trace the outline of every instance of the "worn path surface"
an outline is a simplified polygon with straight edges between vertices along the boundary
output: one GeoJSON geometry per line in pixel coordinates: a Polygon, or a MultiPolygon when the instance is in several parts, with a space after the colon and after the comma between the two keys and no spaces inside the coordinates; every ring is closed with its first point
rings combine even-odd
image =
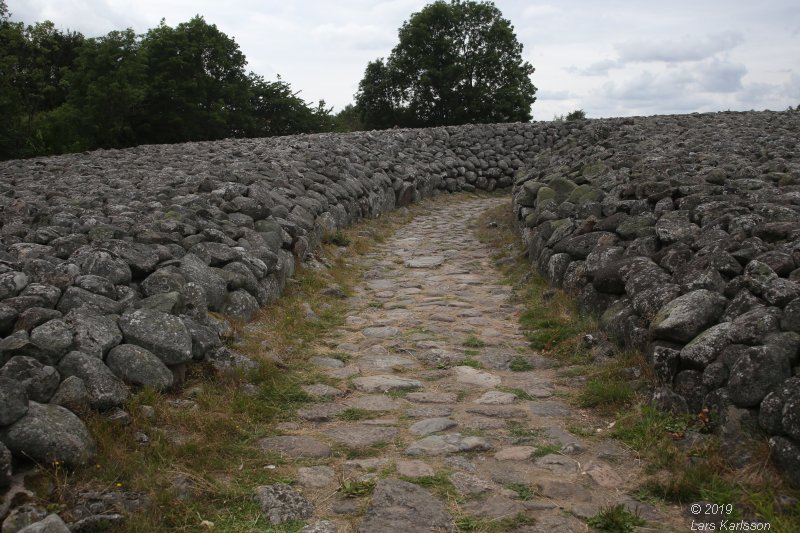
{"type": "Polygon", "coordinates": [[[322,356],[311,360],[325,373],[343,380],[339,388],[310,383],[305,390],[325,399],[300,410],[297,421],[280,425],[283,436],[262,440],[263,447],[286,456],[301,492],[315,507],[308,531],[400,532],[482,530],[569,532],[590,530],[585,520],[607,505],[622,503],[649,521],[643,530],[685,530],[686,525],[678,510],[637,502],[632,494],[644,476],[635,456],[614,441],[577,436],[569,431],[584,416],[563,399],[569,391],[557,383],[559,371],[529,348],[517,325],[520,307],[511,303],[512,288],[503,284],[490,256],[491,252],[472,235],[479,213],[508,200],[483,198],[441,206],[433,213],[417,217],[364,259],[367,271],[351,299],[345,329],[320,342],[322,356]],[[342,486],[357,494],[364,480],[376,482],[372,494],[345,496],[342,486]],[[508,365],[522,356],[534,367],[518,373],[508,365]]]}

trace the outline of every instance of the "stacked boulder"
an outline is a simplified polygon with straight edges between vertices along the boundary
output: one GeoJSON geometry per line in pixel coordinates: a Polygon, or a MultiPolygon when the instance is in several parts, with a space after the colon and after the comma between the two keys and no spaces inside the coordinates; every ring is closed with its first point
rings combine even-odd
{"type": "Polygon", "coordinates": [[[583,308],[599,313],[602,327],[618,341],[644,351],[664,387],[654,395],[659,406],[678,412],[697,413],[707,408],[722,432],[734,437],[747,429],[768,433],[774,457],[794,485],[800,486],[800,267],[800,162],[797,158],[800,118],[797,112],[729,113],[590,121],[564,141],[537,154],[514,184],[514,208],[531,259],[552,283],[576,294],[583,308]]]}
{"type": "Polygon", "coordinates": [[[499,125],[253,139],[142,147],[0,163],[0,485],[8,479],[12,454],[46,464],[58,460],[70,466],[86,463],[94,453],[91,437],[78,416],[88,409],[106,412],[123,406],[134,386],[163,391],[176,385],[188,364],[209,359],[216,364],[247,364],[246,358],[224,347],[219,335],[226,330],[222,316],[245,321],[279,297],[298,260],[302,261],[325,236],[361,217],[375,217],[391,209],[443,192],[508,187],[538,146],[552,145],[566,130],[558,125],[507,124],[499,125]]]}

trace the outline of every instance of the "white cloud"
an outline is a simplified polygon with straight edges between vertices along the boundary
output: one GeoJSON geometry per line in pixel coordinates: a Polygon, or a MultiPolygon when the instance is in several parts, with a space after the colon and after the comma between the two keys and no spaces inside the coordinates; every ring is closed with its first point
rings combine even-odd
{"type": "Polygon", "coordinates": [[[709,58],[721,52],[728,51],[744,42],[743,36],[737,32],[725,32],[706,36],[701,38],[684,38],[680,40],[642,40],[630,41],[618,44],[616,48],[619,54],[619,60],[623,62],[674,62],[697,61],[709,58]]]}

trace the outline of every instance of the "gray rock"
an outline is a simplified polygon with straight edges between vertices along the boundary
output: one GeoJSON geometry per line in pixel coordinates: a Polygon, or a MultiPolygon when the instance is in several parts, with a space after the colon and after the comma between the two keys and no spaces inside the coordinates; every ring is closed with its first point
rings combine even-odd
{"type": "Polygon", "coordinates": [[[430,456],[441,455],[472,451],[485,451],[491,449],[491,444],[485,439],[481,437],[463,437],[458,433],[450,433],[442,435],[436,435],[428,436],[414,442],[406,448],[404,453],[411,456],[430,455],[430,456]]]}
{"type": "Polygon", "coordinates": [[[90,404],[94,409],[105,410],[120,406],[128,399],[129,393],[127,388],[109,369],[101,360],[82,352],[74,351],[64,356],[59,364],[58,369],[63,378],[75,376],[82,380],[90,396],[90,404]]]}
{"type": "Polygon", "coordinates": [[[372,376],[361,377],[353,379],[353,384],[356,389],[365,392],[385,392],[391,390],[396,390],[421,388],[422,384],[420,381],[407,378],[403,378],[389,375],[376,375],[372,376]]]}
{"type": "Polygon", "coordinates": [[[219,333],[209,326],[202,324],[195,320],[186,316],[182,316],[181,319],[190,335],[192,340],[192,357],[196,360],[203,360],[206,355],[222,345],[219,333]]]}
{"type": "Polygon", "coordinates": [[[30,357],[22,356],[14,356],[0,370],[0,378],[5,378],[21,384],[25,389],[29,399],[41,403],[47,403],[58,387],[60,380],[60,374],[51,366],[47,366],[30,357]]]}
{"type": "Polygon", "coordinates": [[[688,344],[681,350],[680,355],[681,359],[693,367],[703,368],[714,361],[724,347],[731,343],[730,333],[734,326],[732,323],[724,322],[709,328],[698,335],[688,344]]]}
{"type": "Polygon", "coordinates": [[[50,401],[50,403],[64,407],[75,413],[82,413],[90,408],[91,397],[82,379],[76,376],[69,376],[62,381],[50,401]]]}
{"type": "Polygon", "coordinates": [[[222,313],[233,318],[244,321],[250,321],[259,308],[259,301],[244,289],[238,289],[228,294],[224,304],[221,310],[222,313]]]}
{"type": "Polygon", "coordinates": [[[184,323],[177,317],[153,310],[140,309],[125,313],[119,320],[119,326],[126,342],[140,346],[150,351],[160,358],[166,365],[174,365],[189,362],[192,358],[192,338],[184,323]]]}
{"type": "Polygon", "coordinates": [[[769,392],[791,376],[791,369],[787,360],[780,355],[769,350],[764,346],[756,346],[747,349],[733,362],[727,387],[731,400],[736,405],[742,407],[750,407],[758,405],[769,392]]]}
{"type": "Polygon", "coordinates": [[[225,281],[213,268],[209,266],[194,254],[189,253],[182,258],[179,268],[180,272],[187,280],[195,283],[202,287],[205,293],[209,310],[221,312],[224,305],[227,293],[225,281]]]}
{"type": "Polygon", "coordinates": [[[117,314],[121,312],[123,308],[122,304],[110,298],[96,294],[75,286],[67,288],[59,301],[57,308],[62,314],[66,314],[75,309],[85,308],[93,313],[102,315],[117,314]]]}
{"type": "Polygon", "coordinates": [[[55,405],[30,402],[27,413],[11,425],[0,428],[0,439],[13,453],[26,456],[42,464],[49,464],[56,460],[62,461],[67,467],[76,467],[85,464],[94,457],[95,445],[85,426],[73,413],[62,407],[55,405]]]}
{"type": "Polygon", "coordinates": [[[778,330],[781,318],[781,310],[775,307],[757,307],[735,318],[732,323],[733,327],[728,334],[731,342],[739,344],[759,344],[768,333],[778,330]]]}
{"type": "Polygon", "coordinates": [[[105,357],[109,350],[122,342],[123,337],[114,316],[101,316],[79,310],[74,310],[65,316],[64,320],[74,331],[74,345],[75,349],[101,359],[105,357]]]}
{"type": "Polygon", "coordinates": [[[0,490],[4,489],[11,485],[13,472],[12,469],[12,455],[10,450],[0,441],[0,490]]]}
{"type": "Polygon", "coordinates": [[[173,375],[169,368],[157,357],[149,351],[139,346],[131,344],[123,344],[111,349],[106,359],[106,364],[117,377],[130,384],[152,388],[157,391],[162,391],[172,386],[173,382],[173,375]]]}
{"type": "Polygon", "coordinates": [[[303,520],[311,517],[314,511],[313,505],[304,497],[290,486],[282,483],[272,485],[260,486],[255,489],[255,499],[272,524],[281,524],[295,520],[303,520]]]}
{"type": "Polygon", "coordinates": [[[335,523],[329,520],[320,520],[308,525],[307,525],[300,530],[300,533],[338,533],[339,530],[335,523]]]}
{"type": "Polygon", "coordinates": [[[358,531],[362,533],[372,533],[380,531],[444,531],[453,532],[457,530],[443,503],[422,487],[405,481],[392,479],[382,479],[377,483],[369,506],[358,531]]]}
{"type": "Polygon", "coordinates": [[[359,424],[345,425],[332,428],[325,431],[325,434],[334,440],[350,448],[362,448],[374,445],[374,444],[390,442],[398,436],[399,432],[397,428],[391,427],[384,427],[359,424]]]}
{"type": "Polygon", "coordinates": [[[62,318],[64,316],[60,312],[54,309],[50,309],[41,307],[33,307],[21,313],[14,324],[14,330],[24,330],[29,332],[33,329],[51,320],[62,318]]]}
{"type": "Polygon", "coordinates": [[[298,436],[277,436],[260,439],[257,444],[263,451],[278,453],[293,458],[324,458],[331,456],[331,448],[326,444],[313,438],[298,436]]]}
{"type": "Polygon", "coordinates": [[[29,525],[19,530],[17,533],[69,533],[70,530],[61,518],[56,514],[51,514],[42,520],[29,525]]]}
{"type": "Polygon", "coordinates": [[[56,319],[58,320],[51,320],[34,328],[29,335],[32,343],[42,349],[42,351],[48,355],[47,360],[42,362],[49,364],[56,364],[60,359],[73,346],[73,331],[65,321],[56,319]]]}
{"type": "Polygon", "coordinates": [[[0,377],[0,426],[8,425],[18,420],[25,415],[28,409],[28,398],[25,385],[11,379],[0,377]]]}
{"type": "Polygon", "coordinates": [[[716,321],[723,313],[727,300],[719,294],[704,289],[700,289],[683,295],[668,303],[660,310],[651,323],[650,331],[657,338],[685,343],[690,341],[698,334],[716,321]]]}
{"type": "Polygon", "coordinates": [[[422,436],[447,430],[457,426],[456,422],[448,418],[428,418],[414,423],[409,428],[410,432],[416,435],[422,435],[422,436]]]}
{"type": "Polygon", "coordinates": [[[94,274],[105,278],[115,284],[126,284],[130,282],[132,278],[131,270],[127,263],[118,257],[111,251],[103,249],[93,249],[89,246],[85,246],[80,248],[70,256],[69,261],[77,265],[83,274],[94,274]]]}
{"type": "Polygon", "coordinates": [[[796,489],[800,487],[800,447],[785,437],[776,436],[769,439],[769,446],[774,461],[780,473],[791,487],[796,489]]]}

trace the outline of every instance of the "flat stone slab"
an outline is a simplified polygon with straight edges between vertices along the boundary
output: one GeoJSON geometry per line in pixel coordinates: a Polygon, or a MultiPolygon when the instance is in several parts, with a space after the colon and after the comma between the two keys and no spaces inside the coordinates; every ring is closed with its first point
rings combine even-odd
{"type": "Polygon", "coordinates": [[[492,391],[488,391],[475,401],[475,403],[489,405],[505,405],[514,403],[517,399],[515,394],[493,390],[492,391]]]}
{"type": "Polygon", "coordinates": [[[484,501],[472,501],[465,504],[462,508],[466,513],[477,517],[495,519],[512,518],[525,510],[523,503],[503,496],[496,495],[487,497],[484,501]]]}
{"type": "Polygon", "coordinates": [[[333,469],[327,466],[314,466],[310,467],[300,467],[297,472],[298,476],[297,480],[298,484],[305,487],[318,488],[322,488],[334,484],[336,481],[336,475],[333,469]]]}
{"type": "Polygon", "coordinates": [[[353,379],[353,384],[356,389],[365,392],[385,392],[395,390],[421,388],[423,385],[421,381],[389,375],[376,375],[372,376],[366,376],[353,379]]]}
{"type": "Polygon", "coordinates": [[[414,392],[406,395],[405,398],[410,401],[417,403],[455,403],[457,400],[457,396],[455,393],[441,392],[414,392]]]}
{"type": "Polygon", "coordinates": [[[578,463],[572,459],[559,454],[548,454],[536,460],[535,465],[541,468],[544,468],[553,472],[564,474],[574,473],[578,472],[579,468],[578,463]]]}
{"type": "Polygon", "coordinates": [[[371,394],[362,396],[348,398],[344,403],[347,407],[379,412],[382,411],[391,411],[399,409],[407,405],[403,400],[394,398],[381,394],[371,394]]]}
{"type": "Polygon", "coordinates": [[[571,409],[565,403],[554,401],[533,401],[529,402],[529,410],[535,415],[545,417],[558,417],[569,416],[571,413],[571,409]]]}
{"type": "Polygon", "coordinates": [[[324,458],[331,456],[331,450],[330,446],[313,438],[300,436],[277,436],[260,439],[257,444],[263,451],[279,453],[290,458],[324,458]]]}
{"type": "Polygon", "coordinates": [[[407,409],[405,414],[412,418],[435,418],[448,417],[453,413],[454,409],[450,406],[433,404],[434,405],[423,405],[407,409]]]}
{"type": "Polygon", "coordinates": [[[457,366],[453,368],[453,372],[458,383],[473,385],[481,387],[490,388],[497,386],[502,382],[500,377],[485,371],[479,370],[469,366],[457,366]]]}
{"type": "Polygon", "coordinates": [[[280,483],[275,485],[261,486],[255,489],[255,497],[262,510],[267,516],[272,524],[281,524],[289,521],[306,519],[313,515],[314,507],[307,499],[288,485],[280,483]]]}
{"type": "Polygon", "coordinates": [[[321,398],[336,398],[344,395],[343,391],[337,388],[321,383],[315,383],[317,384],[304,385],[300,388],[312,397],[321,398]]]}
{"type": "Polygon", "coordinates": [[[416,435],[427,435],[443,431],[457,426],[456,422],[448,418],[437,417],[439,418],[430,418],[418,421],[409,427],[410,432],[416,435]]]}
{"type": "Polygon", "coordinates": [[[299,409],[297,412],[298,417],[304,420],[318,422],[328,421],[336,417],[336,415],[345,410],[347,406],[331,403],[318,403],[299,409]]]}
{"type": "Polygon", "coordinates": [[[605,488],[620,488],[623,484],[623,480],[609,464],[598,462],[594,462],[587,466],[584,472],[598,485],[605,488]]]}
{"type": "Polygon", "coordinates": [[[475,405],[469,407],[466,409],[468,413],[476,414],[492,418],[502,418],[506,419],[517,418],[526,418],[528,415],[528,411],[522,407],[507,405],[475,405]]]}
{"type": "Polygon", "coordinates": [[[326,368],[341,368],[345,366],[344,362],[338,359],[329,357],[317,356],[309,358],[309,362],[315,365],[320,366],[326,368]]]}
{"type": "Polygon", "coordinates": [[[381,479],[376,485],[369,506],[362,522],[358,529],[359,533],[440,531],[451,533],[455,533],[457,530],[444,504],[427,490],[415,484],[395,479],[381,479]]]}
{"type": "Polygon", "coordinates": [[[493,485],[491,482],[469,473],[461,472],[455,472],[448,477],[459,493],[465,496],[476,496],[484,493],[492,489],[493,485]]]}
{"type": "Polygon", "coordinates": [[[359,358],[358,363],[361,368],[368,369],[389,369],[397,367],[413,367],[419,363],[415,360],[410,358],[394,355],[366,355],[359,358]]]}
{"type": "Polygon", "coordinates": [[[485,438],[473,436],[465,437],[458,433],[452,433],[443,435],[434,435],[426,437],[413,443],[406,449],[404,453],[411,456],[426,455],[443,455],[462,452],[475,451],[485,451],[491,449],[491,445],[485,438]]]}
{"type": "Polygon", "coordinates": [[[417,477],[432,476],[435,474],[435,470],[431,466],[424,462],[419,460],[398,460],[395,465],[398,475],[406,477],[417,477]]]}
{"type": "Polygon", "coordinates": [[[325,434],[334,440],[350,448],[361,448],[370,446],[377,443],[390,441],[397,437],[399,433],[398,428],[366,425],[360,425],[342,426],[326,430],[325,434]]]}
{"type": "Polygon", "coordinates": [[[442,265],[445,261],[445,257],[441,256],[424,256],[406,260],[404,264],[409,268],[436,268],[442,265]]]}
{"type": "Polygon", "coordinates": [[[362,334],[367,337],[374,338],[389,338],[397,336],[400,332],[398,328],[391,326],[374,326],[362,329],[362,334]]]}
{"type": "Polygon", "coordinates": [[[505,461],[520,461],[527,460],[536,452],[536,448],[532,446],[512,446],[510,447],[503,448],[496,452],[494,456],[496,460],[505,461]]]}

